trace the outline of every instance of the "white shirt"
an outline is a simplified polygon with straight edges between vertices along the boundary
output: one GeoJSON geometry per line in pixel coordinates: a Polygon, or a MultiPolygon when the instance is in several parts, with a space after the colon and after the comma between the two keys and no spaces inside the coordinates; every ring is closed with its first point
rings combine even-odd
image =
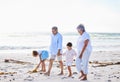
{"type": "Polygon", "coordinates": [[[40,56],[42,54],[42,50],[39,50],[37,51],[40,56]]]}
{"type": "Polygon", "coordinates": [[[90,37],[88,33],[86,32],[85,32],[80,36],[79,37],[77,41],[77,48],[78,54],[79,56],[83,48],[85,40],[87,40],[88,38],[89,41],[87,46],[85,50],[91,51],[92,49],[90,37]]]}
{"type": "Polygon", "coordinates": [[[77,55],[74,49],[70,49],[72,50],[66,50],[64,54],[63,52],[63,57],[65,55],[66,62],[68,63],[73,62],[74,55],[75,57],[77,55]]]}
{"type": "Polygon", "coordinates": [[[62,35],[59,33],[55,34],[57,35],[52,34],[51,37],[50,52],[50,54],[53,55],[57,55],[59,48],[61,51],[61,55],[62,53],[62,35]]]}
{"type": "Polygon", "coordinates": [[[48,58],[49,56],[48,51],[46,50],[38,50],[37,53],[38,51],[39,58],[43,60],[48,58]]]}

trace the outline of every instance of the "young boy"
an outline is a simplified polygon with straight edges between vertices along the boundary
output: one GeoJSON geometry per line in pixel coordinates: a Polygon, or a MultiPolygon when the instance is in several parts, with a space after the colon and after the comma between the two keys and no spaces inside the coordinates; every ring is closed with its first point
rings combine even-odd
{"type": "Polygon", "coordinates": [[[62,54],[65,55],[66,61],[66,65],[68,69],[69,73],[68,77],[71,77],[72,75],[71,67],[73,60],[74,56],[76,56],[76,53],[74,49],[72,49],[72,43],[70,42],[68,42],[66,46],[67,46],[67,51],[66,49],[65,53],[62,54]]]}
{"type": "Polygon", "coordinates": [[[33,56],[34,57],[35,57],[39,56],[40,60],[40,62],[39,63],[33,71],[34,72],[36,72],[40,65],[41,63],[42,67],[41,72],[46,72],[45,61],[49,56],[48,51],[44,50],[37,50],[39,51],[34,51],[32,52],[33,56]]]}

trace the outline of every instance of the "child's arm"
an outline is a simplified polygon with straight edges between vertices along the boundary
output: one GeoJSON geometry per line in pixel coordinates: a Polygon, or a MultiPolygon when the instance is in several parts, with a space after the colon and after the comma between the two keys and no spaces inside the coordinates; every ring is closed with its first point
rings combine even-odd
{"type": "Polygon", "coordinates": [[[36,72],[42,62],[41,60],[39,63],[33,71],[34,72],[36,72]]]}
{"type": "Polygon", "coordinates": [[[39,58],[40,56],[40,62],[39,63],[33,71],[37,71],[37,70],[42,62],[41,59],[41,55],[43,54],[40,54],[39,58]]]}
{"type": "Polygon", "coordinates": [[[61,55],[65,56],[66,55],[66,51],[61,55]]]}

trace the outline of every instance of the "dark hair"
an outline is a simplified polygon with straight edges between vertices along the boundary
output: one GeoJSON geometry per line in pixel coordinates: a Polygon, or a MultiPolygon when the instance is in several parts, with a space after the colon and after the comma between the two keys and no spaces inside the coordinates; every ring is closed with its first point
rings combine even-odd
{"type": "Polygon", "coordinates": [[[35,58],[38,54],[38,52],[37,51],[33,51],[33,55],[35,58]]]}
{"type": "Polygon", "coordinates": [[[70,41],[69,43],[68,41],[67,46],[72,47],[72,43],[70,41]]]}
{"type": "Polygon", "coordinates": [[[58,30],[57,26],[53,26],[52,29],[52,30],[55,29],[53,30],[58,30]]]}

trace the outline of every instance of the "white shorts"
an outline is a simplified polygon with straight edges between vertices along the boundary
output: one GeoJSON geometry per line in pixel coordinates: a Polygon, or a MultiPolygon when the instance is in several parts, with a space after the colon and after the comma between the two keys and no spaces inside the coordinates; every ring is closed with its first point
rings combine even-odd
{"type": "Polygon", "coordinates": [[[56,56],[57,56],[57,60],[60,61],[62,61],[62,55],[58,56],[56,55],[52,55],[51,54],[50,59],[51,59],[55,60],[56,58],[56,56]]]}
{"type": "Polygon", "coordinates": [[[66,62],[66,66],[72,66],[72,62],[66,62]]]}

